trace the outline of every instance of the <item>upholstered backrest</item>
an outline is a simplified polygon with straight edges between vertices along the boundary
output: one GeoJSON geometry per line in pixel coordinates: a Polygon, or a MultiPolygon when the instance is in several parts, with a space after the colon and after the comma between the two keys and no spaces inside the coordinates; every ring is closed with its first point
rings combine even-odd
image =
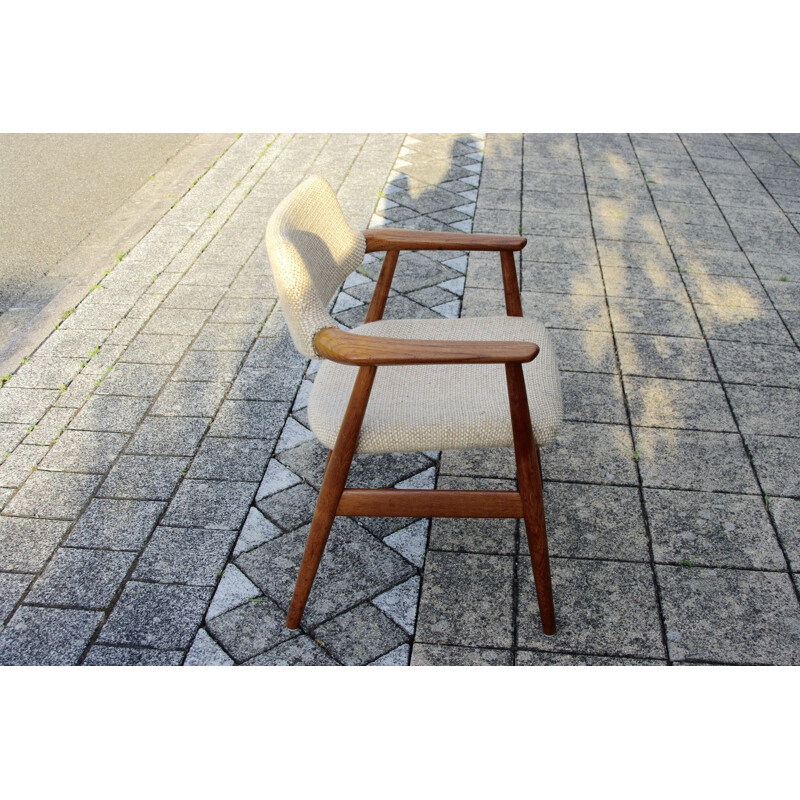
{"type": "Polygon", "coordinates": [[[266,232],[266,245],[281,304],[293,341],[300,352],[310,358],[319,358],[314,349],[314,337],[322,328],[338,326],[325,309],[335,292],[347,276],[361,265],[366,247],[363,235],[348,226],[334,192],[326,180],[318,176],[312,176],[295,188],[280,204],[269,219],[266,232]]]}

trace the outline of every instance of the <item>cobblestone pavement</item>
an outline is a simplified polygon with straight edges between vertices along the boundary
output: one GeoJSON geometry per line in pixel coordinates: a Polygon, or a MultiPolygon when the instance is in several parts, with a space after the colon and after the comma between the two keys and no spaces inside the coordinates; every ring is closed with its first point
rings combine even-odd
{"type": "MultiPolygon", "coordinates": [[[[800,135],[268,135],[243,135],[102,281],[0,390],[0,664],[800,664],[800,232],[800,135]],[[306,174],[322,174],[333,184],[350,224],[524,234],[529,238],[519,266],[524,310],[552,328],[562,368],[566,421],[560,439],[542,454],[558,633],[545,638],[540,631],[525,537],[514,520],[337,520],[301,628],[290,632],[283,624],[326,455],[307,427],[305,408],[315,369],[293,349],[277,305],[262,235],[271,210],[306,174]]],[[[434,253],[402,255],[386,316],[470,316],[504,313],[497,254],[434,253]]],[[[510,451],[362,456],[354,464],[352,485],[509,488],[515,478],[510,451]]],[[[369,255],[334,300],[333,314],[346,327],[361,323],[381,261],[369,255]]]]}

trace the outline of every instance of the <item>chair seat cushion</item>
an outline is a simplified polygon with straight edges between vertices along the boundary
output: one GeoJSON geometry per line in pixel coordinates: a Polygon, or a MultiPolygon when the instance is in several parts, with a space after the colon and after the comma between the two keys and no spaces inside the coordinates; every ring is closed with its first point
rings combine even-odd
{"type": "MultiPolygon", "coordinates": [[[[378,367],[356,452],[367,453],[446,450],[511,446],[513,441],[504,364],[457,364],[453,365],[390,366],[378,367]]],[[[538,344],[541,352],[532,362],[523,365],[534,435],[539,447],[552,443],[560,430],[562,419],[562,400],[557,364],[550,336],[540,322],[522,317],[481,317],[477,318],[383,320],[363,325],[351,331],[358,334],[398,338],[443,340],[524,341],[538,344]]],[[[319,440],[330,449],[334,446],[359,368],[325,360],[319,370],[309,399],[308,412],[310,426],[319,440]]]]}

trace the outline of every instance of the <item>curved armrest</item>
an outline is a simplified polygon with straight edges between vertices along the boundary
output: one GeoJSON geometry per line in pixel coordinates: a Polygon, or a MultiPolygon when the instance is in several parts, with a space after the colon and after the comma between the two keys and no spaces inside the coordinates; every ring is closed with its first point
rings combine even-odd
{"type": "Polygon", "coordinates": [[[458,341],[401,339],[354,334],[335,328],[325,328],[315,335],[315,346],[318,354],[327,359],[344,364],[358,366],[369,366],[476,363],[524,363],[532,361],[539,353],[538,344],[515,341],[458,341]]]}
{"type": "Polygon", "coordinates": [[[528,240],[523,236],[419,231],[405,229],[385,228],[362,231],[366,241],[366,252],[394,250],[442,250],[475,251],[518,251],[524,248],[528,240]]]}

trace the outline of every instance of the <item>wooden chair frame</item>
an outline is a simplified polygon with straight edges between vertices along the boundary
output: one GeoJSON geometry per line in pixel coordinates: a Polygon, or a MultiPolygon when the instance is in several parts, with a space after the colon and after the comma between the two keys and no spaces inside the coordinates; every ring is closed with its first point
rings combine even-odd
{"type": "MultiPolygon", "coordinates": [[[[319,355],[336,362],[360,367],[335,445],[329,455],[286,623],[289,628],[298,628],[335,516],[465,517],[470,518],[524,518],[543,632],[551,636],[556,631],[543,503],[540,455],[532,429],[522,364],[533,360],[540,350],[536,344],[520,342],[442,341],[398,339],[359,335],[328,327],[317,334],[314,342],[319,355]],[[378,367],[414,364],[456,364],[501,363],[505,364],[519,491],[377,489],[344,489],[378,367]]],[[[364,231],[367,252],[383,251],[387,254],[364,322],[381,320],[400,250],[496,251],[500,254],[507,316],[523,316],[513,252],[522,251],[528,240],[520,236],[445,233],[395,229],[364,231]]]]}

